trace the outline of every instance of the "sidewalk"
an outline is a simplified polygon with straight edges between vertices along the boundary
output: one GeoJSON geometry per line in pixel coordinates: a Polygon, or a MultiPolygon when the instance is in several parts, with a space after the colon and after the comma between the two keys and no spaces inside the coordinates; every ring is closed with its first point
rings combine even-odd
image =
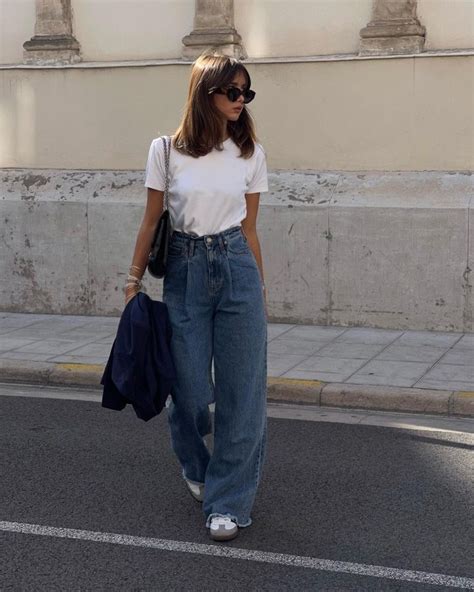
{"type": "MultiPolygon", "coordinates": [[[[268,400],[338,407],[474,417],[474,334],[442,332],[391,330],[364,328],[283,324],[268,323],[268,400]]],[[[101,389],[100,379],[116,333],[119,317],[68,316],[0,312],[0,381],[48,385],[75,386],[101,389]]]]}

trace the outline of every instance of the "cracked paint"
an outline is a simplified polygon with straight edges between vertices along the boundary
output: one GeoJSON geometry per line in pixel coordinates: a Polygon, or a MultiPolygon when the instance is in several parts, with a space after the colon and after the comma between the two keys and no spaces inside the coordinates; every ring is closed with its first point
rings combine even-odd
{"type": "Polygon", "coordinates": [[[50,181],[50,177],[47,178],[42,175],[26,174],[22,179],[24,186],[29,190],[31,186],[35,185],[39,187],[46,184],[50,181]]]}

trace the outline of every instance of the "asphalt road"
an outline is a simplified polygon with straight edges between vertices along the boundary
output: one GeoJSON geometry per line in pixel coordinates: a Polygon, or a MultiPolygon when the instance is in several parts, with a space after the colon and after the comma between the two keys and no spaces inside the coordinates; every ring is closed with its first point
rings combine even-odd
{"type": "Polygon", "coordinates": [[[254,523],[230,543],[215,543],[209,539],[200,505],[186,491],[170,444],[165,414],[145,423],[137,419],[130,407],[120,413],[104,409],[96,401],[0,396],[0,546],[0,591],[60,590],[193,591],[367,590],[412,592],[433,590],[474,589],[473,528],[474,437],[471,433],[387,427],[313,420],[270,418],[267,461],[253,514],[254,523]]]}

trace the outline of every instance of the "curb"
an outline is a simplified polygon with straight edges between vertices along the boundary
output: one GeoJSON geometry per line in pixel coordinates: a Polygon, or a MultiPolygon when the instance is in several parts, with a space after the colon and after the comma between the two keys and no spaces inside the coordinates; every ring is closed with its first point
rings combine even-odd
{"type": "MultiPolygon", "coordinates": [[[[330,383],[314,380],[310,380],[268,377],[267,383],[268,401],[274,403],[311,404],[317,406],[385,411],[403,412],[474,418],[474,391],[461,391],[428,389],[375,385],[366,385],[339,383],[330,383]]],[[[20,367],[17,360],[0,359],[0,380],[5,383],[18,383],[47,386],[79,387],[91,389],[102,389],[100,382],[106,364],[55,363],[47,362],[21,361],[20,367]]]]}

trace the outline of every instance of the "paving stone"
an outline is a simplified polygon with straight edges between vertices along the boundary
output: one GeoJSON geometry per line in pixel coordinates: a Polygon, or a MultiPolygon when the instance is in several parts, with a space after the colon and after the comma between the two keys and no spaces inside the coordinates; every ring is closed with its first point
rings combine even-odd
{"type": "Polygon", "coordinates": [[[444,356],[438,361],[443,364],[466,365],[474,365],[474,349],[469,348],[463,349],[456,349],[452,348],[446,352],[444,356]]]}
{"type": "Polygon", "coordinates": [[[296,326],[285,333],[279,338],[284,339],[297,339],[317,341],[324,341],[322,340],[330,341],[345,332],[348,329],[328,326],[313,326],[303,325],[301,326],[296,326]]]}
{"type": "Polygon", "coordinates": [[[32,339],[20,338],[9,337],[5,335],[0,335],[0,352],[6,352],[26,345],[36,341],[32,339]]]}
{"type": "Polygon", "coordinates": [[[374,344],[382,344],[386,345],[392,342],[403,334],[404,332],[400,330],[390,330],[369,328],[357,327],[352,327],[337,337],[334,343],[344,342],[345,343],[361,343],[369,345],[374,344]]]}
{"type": "Polygon", "coordinates": [[[348,359],[352,358],[357,359],[369,360],[383,349],[386,346],[382,344],[371,344],[367,345],[362,343],[352,342],[333,342],[318,350],[318,356],[339,358],[348,359]]]}
{"type": "Polygon", "coordinates": [[[350,378],[350,382],[356,384],[388,385],[399,386],[411,386],[424,375],[431,366],[429,363],[413,362],[383,361],[376,361],[374,360],[367,363],[364,368],[354,374],[350,378]]]}
{"type": "Polygon", "coordinates": [[[315,372],[325,372],[341,374],[348,376],[363,366],[366,362],[365,360],[357,359],[346,359],[340,358],[318,356],[312,356],[301,362],[291,369],[296,371],[299,370],[315,372]]]}
{"type": "Polygon", "coordinates": [[[292,324],[275,324],[267,323],[267,328],[268,342],[276,338],[280,335],[286,332],[292,328],[296,326],[292,324]]]}
{"type": "Polygon", "coordinates": [[[107,344],[99,343],[89,343],[89,344],[78,347],[75,349],[71,349],[68,353],[68,355],[82,357],[80,356],[92,357],[96,356],[103,357],[109,354],[111,348],[107,344]]]}
{"type": "Polygon", "coordinates": [[[419,331],[407,331],[393,343],[396,345],[412,345],[417,346],[424,345],[436,347],[449,347],[453,345],[459,340],[463,333],[449,333],[441,332],[419,331]]]}
{"type": "Polygon", "coordinates": [[[466,334],[461,337],[461,338],[453,347],[453,349],[468,349],[474,352],[474,334],[466,334]]]}
{"type": "Polygon", "coordinates": [[[46,361],[50,359],[51,354],[45,354],[24,352],[18,353],[20,352],[11,351],[7,352],[0,353],[0,358],[5,359],[11,360],[32,361],[46,361]]]}
{"type": "Polygon", "coordinates": [[[377,360],[406,361],[419,362],[429,362],[434,363],[440,359],[446,353],[447,349],[423,345],[425,346],[406,346],[391,344],[373,359],[377,360]]]}
{"type": "Polygon", "coordinates": [[[459,365],[438,363],[423,377],[428,380],[452,381],[452,380],[470,383],[474,383],[474,365],[459,365]]]}
{"type": "Polygon", "coordinates": [[[13,331],[24,328],[35,323],[35,320],[24,318],[24,316],[18,317],[3,316],[4,314],[3,312],[0,316],[0,334],[2,335],[7,334],[13,331]]]}
{"type": "Polygon", "coordinates": [[[287,339],[277,338],[268,343],[268,353],[284,355],[285,354],[304,354],[309,355],[313,354],[326,345],[326,342],[320,341],[308,341],[293,339],[287,339]]]}
{"type": "Polygon", "coordinates": [[[294,355],[286,354],[282,355],[269,353],[267,356],[267,370],[279,373],[285,372],[307,358],[308,356],[304,354],[302,355],[294,355]]]}
{"type": "Polygon", "coordinates": [[[68,352],[84,344],[75,342],[56,340],[58,339],[44,339],[29,344],[15,350],[18,353],[33,353],[55,355],[68,352]]]}
{"type": "Polygon", "coordinates": [[[71,340],[78,339],[89,339],[92,341],[99,341],[105,338],[115,337],[116,332],[109,329],[104,329],[100,330],[89,328],[90,329],[81,328],[65,331],[54,335],[55,338],[62,339],[67,339],[71,340]]]}

